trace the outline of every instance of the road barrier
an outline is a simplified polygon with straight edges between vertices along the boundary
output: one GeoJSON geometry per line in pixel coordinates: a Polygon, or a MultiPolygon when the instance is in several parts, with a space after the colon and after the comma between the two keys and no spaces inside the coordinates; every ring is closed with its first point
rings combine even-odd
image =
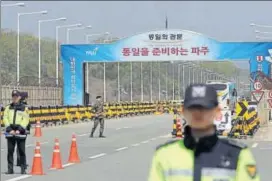
{"type": "MultiPolygon", "coordinates": [[[[93,112],[91,105],[87,106],[82,106],[79,105],[75,106],[41,106],[37,107],[31,106],[28,109],[30,117],[30,123],[33,125],[40,121],[41,125],[42,126],[57,125],[66,124],[71,122],[75,122],[92,120],[95,115],[93,112]]],[[[144,115],[168,113],[173,113],[173,109],[178,106],[170,101],[168,102],[157,102],[153,103],[147,102],[133,102],[111,103],[106,103],[104,107],[105,111],[105,118],[107,119],[127,117],[144,115]]],[[[1,110],[0,114],[2,119],[4,110],[1,110]]],[[[1,118],[1,126],[3,126],[3,121],[1,118]]]]}
{"type": "Polygon", "coordinates": [[[258,105],[251,101],[250,102],[246,101],[238,101],[236,105],[236,112],[235,110],[236,115],[235,115],[233,120],[232,121],[232,128],[228,135],[229,137],[240,138],[247,138],[247,136],[252,136],[256,133],[260,126],[260,119],[258,115],[257,109],[253,106],[258,105]]]}

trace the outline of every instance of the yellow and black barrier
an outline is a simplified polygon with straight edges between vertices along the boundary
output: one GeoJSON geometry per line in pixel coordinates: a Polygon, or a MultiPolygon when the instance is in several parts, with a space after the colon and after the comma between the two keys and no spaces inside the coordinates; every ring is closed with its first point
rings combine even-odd
{"type": "Polygon", "coordinates": [[[256,133],[260,126],[260,117],[259,119],[257,109],[249,105],[251,105],[255,103],[253,102],[244,101],[240,101],[236,103],[236,108],[235,112],[236,114],[233,120],[232,121],[232,129],[229,134],[229,137],[242,138],[247,138],[247,136],[252,136],[256,133]]]}
{"type": "MultiPolygon", "coordinates": [[[[71,122],[86,121],[91,120],[95,117],[92,110],[92,106],[82,106],[78,105],[76,106],[44,106],[36,107],[30,106],[28,107],[30,118],[30,123],[35,124],[38,120],[44,125],[53,124],[57,125],[58,124],[62,124],[71,122]]],[[[149,102],[113,102],[105,103],[104,107],[105,111],[105,118],[109,119],[135,116],[157,114],[162,114],[164,109],[172,110],[177,105],[170,102],[163,101],[161,102],[157,102],[153,103],[149,102]]],[[[0,113],[0,118],[4,117],[3,116],[3,108],[0,113]]],[[[1,119],[1,126],[3,126],[3,120],[1,119]]]]}

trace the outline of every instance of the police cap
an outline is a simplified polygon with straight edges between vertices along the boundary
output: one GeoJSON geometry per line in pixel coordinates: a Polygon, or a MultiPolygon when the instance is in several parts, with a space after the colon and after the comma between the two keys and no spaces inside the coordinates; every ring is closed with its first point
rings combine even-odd
{"type": "Polygon", "coordinates": [[[16,96],[20,96],[21,95],[19,91],[17,90],[13,90],[12,93],[12,97],[16,96]]]}
{"type": "Polygon", "coordinates": [[[202,107],[208,109],[212,109],[218,106],[219,103],[218,102],[217,93],[215,89],[211,86],[207,84],[193,84],[186,88],[185,94],[184,105],[185,108],[198,107],[202,107]]]}

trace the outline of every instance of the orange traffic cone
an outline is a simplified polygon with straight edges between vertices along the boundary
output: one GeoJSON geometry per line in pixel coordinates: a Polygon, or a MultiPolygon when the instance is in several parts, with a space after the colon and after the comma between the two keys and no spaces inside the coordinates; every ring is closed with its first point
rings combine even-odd
{"type": "Polygon", "coordinates": [[[53,153],[52,162],[51,169],[63,169],[61,158],[59,143],[59,140],[57,139],[55,139],[55,144],[53,153]]]}
{"type": "Polygon", "coordinates": [[[37,141],[34,153],[33,163],[32,165],[32,169],[30,174],[33,175],[44,175],[43,170],[42,161],[40,149],[40,143],[38,142],[37,141]]]}
{"type": "Polygon", "coordinates": [[[177,133],[176,134],[176,138],[182,138],[182,128],[180,119],[177,119],[176,127],[177,133]]]}
{"type": "Polygon", "coordinates": [[[76,137],[74,133],[72,136],[72,140],[70,149],[70,153],[68,162],[71,163],[79,163],[80,161],[78,154],[76,139],[76,137]]]}
{"type": "Polygon", "coordinates": [[[42,135],[41,127],[40,122],[41,121],[37,121],[36,123],[34,137],[41,137],[42,135]]]}
{"type": "Polygon", "coordinates": [[[41,154],[40,147],[40,142],[36,142],[36,145],[35,149],[34,154],[41,154]]]}

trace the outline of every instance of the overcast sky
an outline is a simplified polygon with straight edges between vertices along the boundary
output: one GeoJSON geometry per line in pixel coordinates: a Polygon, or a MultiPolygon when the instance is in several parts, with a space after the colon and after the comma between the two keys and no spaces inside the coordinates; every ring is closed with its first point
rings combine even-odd
{"type": "MultiPolygon", "coordinates": [[[[87,34],[106,32],[110,32],[117,37],[131,36],[131,35],[156,29],[163,29],[165,25],[165,16],[168,15],[168,20],[169,28],[191,30],[207,35],[221,41],[256,41],[253,28],[249,26],[250,23],[265,24],[272,25],[271,12],[272,2],[262,2],[258,1],[246,2],[236,2],[232,1],[220,2],[203,2],[191,1],[169,2],[170,1],[158,2],[153,1],[149,2],[132,2],[109,2],[103,1],[98,2],[85,1],[85,2],[71,1],[33,2],[25,1],[25,7],[6,7],[2,9],[2,28],[6,28],[16,30],[17,24],[17,12],[28,12],[44,10],[48,11],[48,15],[29,15],[21,17],[21,31],[33,34],[37,36],[38,32],[38,25],[37,21],[40,19],[47,19],[63,17],[67,18],[67,22],[60,22],[56,23],[52,22],[42,24],[42,37],[48,37],[55,38],[55,25],[61,25],[79,23],[86,25],[92,25],[94,29],[75,31],[71,32],[70,43],[80,43],[85,42],[84,35],[87,34]]],[[[65,42],[65,30],[62,29],[60,39],[65,42]]],[[[7,4],[16,2],[17,1],[6,1],[1,4],[7,4]]]]}

